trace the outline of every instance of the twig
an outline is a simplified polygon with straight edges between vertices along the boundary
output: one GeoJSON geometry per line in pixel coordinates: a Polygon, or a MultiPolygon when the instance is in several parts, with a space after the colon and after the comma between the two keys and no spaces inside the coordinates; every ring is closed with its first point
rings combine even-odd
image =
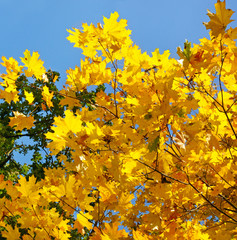
{"type": "Polygon", "coordinates": [[[189,185],[189,184],[182,181],[174,178],[170,176],[166,175],[168,174],[163,173],[157,169],[154,168],[147,164],[143,162],[138,159],[134,159],[137,161],[147,167],[151,169],[156,172],[158,172],[162,176],[166,178],[168,178],[174,181],[181,183],[185,185],[189,185]]]}
{"type": "Polygon", "coordinates": [[[226,216],[227,217],[231,219],[235,222],[237,223],[237,220],[235,219],[231,216],[220,209],[216,206],[206,197],[191,183],[187,174],[186,174],[188,182],[188,183],[195,191],[199,193],[202,198],[206,201],[214,208],[219,212],[226,216]]]}

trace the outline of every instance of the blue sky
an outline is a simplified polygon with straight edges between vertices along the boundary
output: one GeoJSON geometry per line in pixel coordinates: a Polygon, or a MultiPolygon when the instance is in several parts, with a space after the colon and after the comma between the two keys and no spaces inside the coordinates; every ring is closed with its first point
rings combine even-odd
{"type": "MultiPolygon", "coordinates": [[[[66,38],[68,34],[66,30],[73,27],[80,28],[83,22],[92,23],[103,22],[103,16],[109,17],[111,12],[117,11],[121,18],[128,19],[128,28],[132,30],[132,39],[142,50],[150,53],[159,47],[161,53],[169,48],[172,57],[177,57],[175,48],[179,46],[183,47],[183,42],[187,39],[193,43],[198,43],[198,39],[210,36],[201,22],[208,21],[207,13],[207,9],[214,11],[215,0],[141,0],[58,0],[0,0],[0,27],[1,31],[0,46],[0,56],[13,57],[19,60],[25,50],[38,51],[42,60],[45,62],[45,67],[60,72],[62,76],[61,81],[61,85],[65,80],[66,75],[65,70],[80,64],[81,53],[80,49],[75,48],[66,38]]],[[[236,0],[227,0],[227,7],[233,10],[237,10],[237,4],[236,0]]],[[[236,19],[236,13],[232,19],[236,19]]],[[[0,66],[0,72],[4,70],[0,66]]]]}

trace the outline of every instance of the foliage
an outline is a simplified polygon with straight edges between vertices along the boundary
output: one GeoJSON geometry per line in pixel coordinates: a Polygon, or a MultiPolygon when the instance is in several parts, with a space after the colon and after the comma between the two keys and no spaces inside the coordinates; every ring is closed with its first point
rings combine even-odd
{"type": "Polygon", "coordinates": [[[112,13],[109,19],[104,17],[104,24],[92,25],[83,24],[82,30],[76,29],[68,30],[69,34],[68,40],[83,51],[85,58],[80,65],[68,70],[66,84],[60,92],[54,84],[57,73],[45,70],[37,52],[32,54],[26,49],[21,65],[13,58],[7,59],[3,57],[2,65],[6,67],[6,74],[2,74],[3,81],[0,96],[4,100],[1,111],[2,118],[1,123],[2,140],[1,167],[10,165],[8,158],[16,146],[15,140],[24,135],[30,136],[36,144],[31,147],[34,151],[33,162],[38,162],[41,173],[36,169],[26,176],[26,170],[18,171],[18,175],[11,178],[5,174],[0,177],[1,235],[7,239],[92,239],[96,240],[115,239],[235,239],[237,229],[237,100],[237,50],[236,46],[237,28],[228,28],[233,11],[225,8],[225,2],[218,1],[215,5],[216,13],[207,12],[211,20],[203,25],[210,30],[210,39],[202,38],[199,44],[184,43],[184,49],[178,48],[179,61],[169,57],[169,50],[160,55],[158,48],[150,55],[142,52],[131,40],[126,20],[118,20],[118,13],[112,13]],[[50,150],[45,159],[48,164],[40,165],[41,149],[50,150]],[[95,86],[96,90],[89,92],[90,86],[95,86]],[[32,77],[33,83],[28,83],[32,77]]]}
{"type": "Polygon", "coordinates": [[[59,103],[62,97],[59,95],[55,95],[52,99],[54,106],[54,108],[47,107],[42,96],[43,92],[42,89],[47,87],[52,91],[58,91],[55,85],[54,81],[56,81],[59,75],[58,73],[50,71],[44,74],[44,77],[47,81],[40,80],[33,76],[33,78],[29,79],[24,75],[20,73],[21,67],[17,67],[18,63],[14,59],[10,58],[8,61],[4,56],[2,65],[6,67],[7,74],[2,74],[4,81],[1,85],[5,87],[5,91],[1,90],[1,98],[6,99],[0,103],[0,114],[1,118],[0,122],[1,130],[1,146],[0,161],[1,173],[13,180],[20,174],[26,175],[30,166],[22,165],[18,164],[14,157],[13,153],[17,150],[19,154],[25,154],[31,152],[32,159],[31,171],[35,173],[39,179],[42,177],[43,167],[53,166],[52,158],[46,149],[47,141],[44,134],[49,131],[55,116],[63,116],[63,107],[59,103]],[[44,163],[40,164],[41,158],[44,158],[44,163]],[[24,139],[24,143],[20,143],[20,139],[24,139]],[[15,73],[11,68],[15,67],[15,73]],[[29,141],[25,141],[28,137],[29,141]],[[44,157],[40,152],[44,153],[44,157]],[[30,80],[34,81],[33,84],[30,80]],[[11,100],[18,99],[15,101],[11,100]]]}

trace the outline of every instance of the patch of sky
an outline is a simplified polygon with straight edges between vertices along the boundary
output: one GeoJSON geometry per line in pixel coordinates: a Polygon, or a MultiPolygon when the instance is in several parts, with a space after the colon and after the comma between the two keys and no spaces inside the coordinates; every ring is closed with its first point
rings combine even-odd
{"type": "Polygon", "coordinates": [[[141,192],[145,190],[145,185],[141,185],[141,184],[137,186],[134,191],[130,192],[131,195],[133,192],[134,196],[134,197],[131,201],[132,204],[135,205],[137,200],[137,195],[141,195],[143,193],[141,192]],[[139,192],[137,191],[140,190],[139,192]]]}
{"type": "Polygon", "coordinates": [[[135,124],[134,128],[137,130],[139,127],[139,125],[137,124],[135,124]]]}
{"type": "Polygon", "coordinates": [[[148,202],[146,198],[145,201],[144,205],[147,206],[149,206],[153,203],[148,202]]]}
{"type": "Polygon", "coordinates": [[[126,226],[121,225],[123,224],[123,222],[120,223],[122,224],[118,226],[118,230],[125,230],[126,232],[130,232],[128,227],[126,226]]]}

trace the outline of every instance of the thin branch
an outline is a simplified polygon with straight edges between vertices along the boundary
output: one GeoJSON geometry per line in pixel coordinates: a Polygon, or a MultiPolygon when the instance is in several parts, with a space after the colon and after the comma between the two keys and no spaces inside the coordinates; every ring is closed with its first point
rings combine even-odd
{"type": "MultiPolygon", "coordinates": [[[[170,152],[169,150],[165,149],[163,150],[168,153],[179,160],[179,161],[183,162],[183,160],[178,156],[170,152]]],[[[170,145],[166,144],[167,145],[169,146],[170,145]]]]}
{"type": "Polygon", "coordinates": [[[76,212],[81,215],[89,221],[91,219],[88,218],[78,210],[77,209],[73,207],[65,201],[64,200],[60,198],[55,194],[50,191],[49,190],[50,193],[61,201],[76,212]]]}
{"type": "Polygon", "coordinates": [[[35,135],[33,134],[26,133],[28,134],[23,134],[9,135],[5,135],[7,136],[1,135],[1,136],[5,138],[14,138],[27,137],[25,136],[30,137],[35,135]]]}
{"type": "Polygon", "coordinates": [[[206,197],[191,183],[187,174],[186,174],[188,182],[189,185],[198,193],[199,193],[202,198],[206,201],[214,208],[219,212],[221,213],[232,220],[236,223],[237,223],[237,220],[235,219],[231,216],[220,209],[216,206],[206,197]]]}
{"type": "MultiPolygon", "coordinates": [[[[34,214],[35,212],[35,215],[37,218],[40,223],[40,220],[36,212],[35,211],[34,207],[33,206],[33,205],[30,206],[32,207],[34,214]]],[[[42,226],[45,231],[49,237],[50,239],[51,237],[49,233],[45,228],[46,227],[42,226]]]]}
{"type": "Polygon", "coordinates": [[[105,109],[107,111],[114,116],[114,117],[119,119],[119,117],[110,110],[104,106],[103,106],[96,104],[92,104],[92,106],[93,106],[105,109]]]}
{"type": "Polygon", "coordinates": [[[225,54],[223,58],[222,54],[223,56],[222,48],[222,44],[220,40],[221,56],[221,64],[219,76],[219,85],[221,93],[222,103],[222,108],[229,124],[233,133],[234,134],[236,139],[237,139],[237,135],[230,120],[226,109],[225,110],[224,101],[223,90],[221,78],[222,76],[222,71],[225,58],[227,54],[225,54]]]}
{"type": "Polygon", "coordinates": [[[221,78],[223,65],[224,63],[225,55],[223,59],[222,54],[222,44],[220,39],[221,56],[221,63],[219,77],[219,85],[221,93],[222,105],[223,110],[225,111],[224,104],[224,100],[223,91],[221,78]]]}
{"type": "Polygon", "coordinates": [[[213,167],[209,164],[209,166],[219,177],[231,187],[234,187],[226,181],[213,167]]]}
{"type": "Polygon", "coordinates": [[[228,112],[232,107],[236,102],[237,104],[237,98],[230,106],[226,111],[228,114],[228,112]]]}
{"type": "MultiPolygon", "coordinates": [[[[219,193],[218,196],[220,197],[225,201],[231,206],[235,209],[237,210],[237,207],[226,198],[226,197],[219,193]]],[[[200,177],[199,178],[207,187],[211,188],[212,191],[212,187],[200,177]]]]}
{"type": "Polygon", "coordinates": [[[157,169],[154,168],[147,164],[143,162],[138,159],[134,159],[137,161],[147,167],[151,169],[156,172],[157,172],[162,176],[166,178],[168,178],[174,181],[181,183],[185,185],[189,185],[189,184],[179,180],[167,175],[168,174],[163,173],[157,169]]]}
{"type": "Polygon", "coordinates": [[[117,82],[117,69],[118,69],[114,62],[110,53],[109,50],[107,52],[105,48],[100,41],[99,39],[98,41],[99,43],[103,49],[110,60],[115,70],[114,83],[113,89],[114,91],[114,102],[116,114],[114,115],[118,116],[118,110],[116,98],[116,94],[117,82]]]}
{"type": "MultiPolygon", "coordinates": [[[[202,85],[202,87],[204,91],[204,92],[201,90],[197,88],[196,89],[194,85],[191,85],[193,90],[195,90],[201,93],[205,93],[206,94],[217,104],[221,107],[223,106],[216,100],[218,99],[215,99],[202,85]]],[[[188,77],[187,77],[185,72],[183,70],[184,75],[186,80],[190,83],[190,81],[188,77]]],[[[222,112],[222,111],[218,109],[218,108],[214,103],[215,107],[219,110],[218,111],[222,112]]],[[[186,86],[188,86],[187,84],[186,86]]]]}
{"type": "Polygon", "coordinates": [[[176,145],[176,144],[173,139],[173,136],[172,136],[168,126],[168,123],[166,126],[168,131],[169,135],[168,135],[175,146],[178,151],[180,155],[180,156],[179,156],[176,152],[172,146],[173,145],[170,146],[173,151],[174,151],[175,155],[177,155],[180,159],[180,157],[181,155],[182,157],[182,154],[179,149],[176,145]]]}

